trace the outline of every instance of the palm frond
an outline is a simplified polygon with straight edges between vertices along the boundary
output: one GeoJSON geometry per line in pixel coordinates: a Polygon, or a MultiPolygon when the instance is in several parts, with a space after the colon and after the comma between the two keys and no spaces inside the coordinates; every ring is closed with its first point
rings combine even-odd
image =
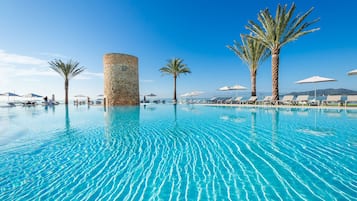
{"type": "Polygon", "coordinates": [[[307,28],[318,21],[320,19],[316,19],[310,22],[304,22],[314,9],[312,8],[310,9],[302,15],[298,15],[293,19],[294,12],[296,8],[294,2],[288,10],[287,5],[282,6],[280,5],[277,7],[274,18],[270,13],[269,9],[265,9],[258,14],[258,22],[261,24],[258,24],[253,21],[248,21],[248,25],[245,28],[253,33],[252,37],[257,39],[261,41],[265,46],[272,50],[275,49],[279,49],[287,43],[309,33],[319,30],[318,28],[307,30],[307,28]]]}
{"type": "Polygon", "coordinates": [[[191,71],[187,66],[187,65],[183,63],[183,59],[178,58],[174,58],[167,61],[169,62],[163,67],[159,69],[163,74],[164,75],[169,74],[167,75],[172,75],[175,77],[179,77],[180,74],[184,74],[191,73],[191,71]]]}
{"type": "Polygon", "coordinates": [[[66,63],[59,59],[54,59],[53,61],[47,62],[50,64],[50,68],[59,74],[65,79],[67,79],[69,80],[83,72],[85,69],[84,67],[80,67],[79,64],[79,62],[71,60],[70,60],[66,63]]]}
{"type": "Polygon", "coordinates": [[[258,67],[260,63],[267,59],[270,55],[270,53],[265,45],[260,42],[261,41],[243,34],[241,36],[241,40],[242,44],[241,44],[236,41],[235,40],[233,46],[227,46],[227,48],[234,52],[241,60],[247,64],[251,72],[256,72],[258,67]]]}

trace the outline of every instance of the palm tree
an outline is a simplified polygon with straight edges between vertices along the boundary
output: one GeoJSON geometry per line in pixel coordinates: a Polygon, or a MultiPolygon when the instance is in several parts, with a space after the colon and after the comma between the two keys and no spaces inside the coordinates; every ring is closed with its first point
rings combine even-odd
{"type": "Polygon", "coordinates": [[[183,59],[178,58],[174,58],[170,60],[168,60],[168,62],[165,67],[160,68],[160,70],[163,74],[163,75],[167,74],[169,75],[173,75],[174,81],[174,94],[173,101],[175,105],[177,101],[176,94],[176,82],[177,76],[178,78],[180,74],[184,74],[191,73],[190,69],[188,68],[186,64],[183,64],[183,59]]]}
{"type": "Polygon", "coordinates": [[[81,73],[85,70],[85,68],[79,66],[79,62],[71,60],[70,60],[66,63],[59,59],[55,59],[55,60],[49,62],[50,66],[50,68],[60,74],[65,80],[65,103],[67,106],[68,102],[68,94],[69,80],[81,73]]]}
{"type": "Polygon", "coordinates": [[[279,59],[280,49],[286,44],[299,38],[299,37],[315,31],[319,30],[319,28],[309,29],[311,30],[306,30],[308,27],[318,21],[320,19],[316,19],[310,22],[303,22],[313,10],[312,8],[302,15],[298,15],[294,18],[292,18],[293,14],[295,10],[295,5],[294,2],[289,10],[287,10],[287,5],[283,6],[278,5],[275,18],[271,15],[268,9],[261,11],[258,16],[258,20],[261,25],[258,24],[250,20],[245,28],[249,30],[254,34],[250,37],[260,40],[266,47],[270,49],[272,56],[272,100],[275,101],[279,100],[279,87],[278,83],[279,73],[279,59]]]}
{"type": "Polygon", "coordinates": [[[237,56],[247,64],[249,68],[251,76],[251,96],[256,96],[256,82],[257,70],[259,66],[260,63],[267,59],[270,55],[270,53],[266,47],[259,41],[253,38],[246,37],[246,35],[241,35],[241,37],[242,45],[235,41],[234,42],[233,46],[227,46],[227,48],[234,52],[237,56]]]}

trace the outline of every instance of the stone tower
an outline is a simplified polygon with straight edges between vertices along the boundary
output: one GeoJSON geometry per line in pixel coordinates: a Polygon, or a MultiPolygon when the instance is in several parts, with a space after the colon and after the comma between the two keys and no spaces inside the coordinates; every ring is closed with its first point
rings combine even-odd
{"type": "Polygon", "coordinates": [[[104,54],[103,62],[104,64],[104,89],[105,103],[107,106],[128,105],[139,105],[139,91],[138,68],[138,59],[137,57],[125,54],[114,53],[104,54]]]}

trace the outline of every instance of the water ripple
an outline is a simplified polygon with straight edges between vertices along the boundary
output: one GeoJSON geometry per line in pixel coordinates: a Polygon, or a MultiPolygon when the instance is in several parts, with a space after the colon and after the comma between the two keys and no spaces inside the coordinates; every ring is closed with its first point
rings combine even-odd
{"type": "MultiPolygon", "coordinates": [[[[50,138],[34,140],[20,146],[4,149],[0,154],[0,200],[174,200],[354,200],[357,193],[356,146],[345,146],[349,139],[346,133],[338,133],[333,119],[320,117],[320,122],[325,122],[332,125],[320,133],[312,135],[301,129],[305,121],[290,123],[289,118],[296,118],[298,114],[292,112],[286,115],[275,110],[238,110],[215,108],[209,113],[203,108],[201,112],[186,116],[191,111],[183,111],[182,118],[160,118],[146,117],[142,120],[114,116],[104,125],[93,125],[84,128],[72,124],[72,128],[54,129],[50,138]]],[[[350,136],[355,137],[356,127],[348,131],[350,136]]],[[[144,111],[149,113],[160,112],[160,108],[153,111],[144,111]]],[[[351,126],[355,119],[350,119],[351,126]]]]}

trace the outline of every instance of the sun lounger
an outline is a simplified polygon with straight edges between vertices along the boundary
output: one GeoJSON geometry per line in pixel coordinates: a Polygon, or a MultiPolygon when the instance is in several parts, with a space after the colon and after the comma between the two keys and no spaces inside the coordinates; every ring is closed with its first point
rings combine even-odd
{"type": "Polygon", "coordinates": [[[212,103],[210,104],[217,103],[217,99],[219,99],[217,97],[213,97],[206,102],[208,103],[212,103]]]}
{"type": "Polygon", "coordinates": [[[223,104],[227,102],[225,101],[227,101],[231,98],[229,97],[219,97],[218,99],[217,97],[217,102],[215,103],[219,104],[223,104]]]}
{"type": "Polygon", "coordinates": [[[294,104],[299,105],[308,105],[309,103],[309,99],[308,101],[309,95],[299,95],[294,102],[294,104]]]}
{"type": "Polygon", "coordinates": [[[228,104],[232,104],[233,100],[233,97],[229,98],[228,98],[224,100],[223,99],[223,103],[228,104]]]}
{"type": "Polygon", "coordinates": [[[223,104],[229,99],[231,98],[229,97],[215,97],[211,99],[210,98],[209,103],[216,104],[223,104]]]}
{"type": "Polygon", "coordinates": [[[348,95],[346,101],[345,102],[345,106],[348,106],[348,103],[353,103],[357,104],[357,95],[348,95]]]}
{"type": "Polygon", "coordinates": [[[289,105],[293,104],[294,102],[293,98],[294,100],[294,95],[285,95],[282,100],[280,100],[279,99],[278,104],[289,105]]]}
{"type": "Polygon", "coordinates": [[[231,102],[234,104],[241,104],[242,102],[242,98],[244,97],[239,96],[241,97],[237,97],[231,102]]]}
{"type": "Polygon", "coordinates": [[[272,100],[272,96],[265,96],[263,100],[260,100],[256,102],[259,104],[265,104],[263,105],[268,104],[272,104],[273,103],[272,100]]]}
{"type": "Polygon", "coordinates": [[[251,97],[243,103],[247,104],[255,104],[257,101],[257,96],[251,96],[251,97]]]}
{"type": "Polygon", "coordinates": [[[341,104],[341,95],[328,95],[326,99],[326,101],[325,99],[322,103],[322,105],[326,105],[334,103],[338,105],[339,107],[341,104]]]}

